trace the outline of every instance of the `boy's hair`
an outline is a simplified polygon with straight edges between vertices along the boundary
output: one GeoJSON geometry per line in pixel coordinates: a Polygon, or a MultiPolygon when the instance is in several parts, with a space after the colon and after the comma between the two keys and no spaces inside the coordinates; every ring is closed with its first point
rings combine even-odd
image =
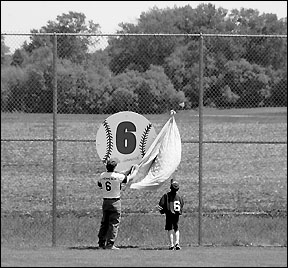
{"type": "Polygon", "coordinates": [[[106,164],[106,168],[108,172],[113,172],[115,169],[117,165],[117,162],[114,160],[108,160],[106,164]]]}

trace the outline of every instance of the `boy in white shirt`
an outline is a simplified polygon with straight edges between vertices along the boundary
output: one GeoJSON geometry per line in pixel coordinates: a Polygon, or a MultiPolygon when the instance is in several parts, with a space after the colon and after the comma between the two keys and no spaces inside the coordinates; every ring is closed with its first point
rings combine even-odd
{"type": "Polygon", "coordinates": [[[118,163],[114,160],[107,160],[106,167],[107,171],[102,173],[99,180],[97,181],[98,187],[102,190],[103,200],[102,209],[102,213],[103,213],[100,227],[98,235],[99,240],[98,243],[100,248],[105,249],[120,249],[116,247],[115,248],[114,244],[117,237],[121,216],[121,202],[120,198],[121,194],[121,184],[123,183],[127,184],[136,174],[138,170],[138,166],[136,165],[132,166],[131,169],[124,173],[114,171],[118,163]]]}

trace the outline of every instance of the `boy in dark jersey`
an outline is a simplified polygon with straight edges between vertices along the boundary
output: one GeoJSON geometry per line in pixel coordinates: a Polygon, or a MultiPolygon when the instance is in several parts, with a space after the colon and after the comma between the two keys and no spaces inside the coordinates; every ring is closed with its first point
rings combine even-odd
{"type": "Polygon", "coordinates": [[[174,182],[172,178],[170,188],[170,192],[167,193],[162,196],[159,202],[158,208],[161,214],[165,214],[166,216],[165,231],[166,229],[168,233],[168,237],[170,244],[169,250],[180,250],[181,248],[179,244],[180,234],[178,225],[179,221],[179,217],[182,213],[183,208],[184,204],[184,200],[183,199],[177,192],[179,189],[179,183],[175,181],[174,182]],[[175,240],[175,245],[174,243],[175,240]]]}

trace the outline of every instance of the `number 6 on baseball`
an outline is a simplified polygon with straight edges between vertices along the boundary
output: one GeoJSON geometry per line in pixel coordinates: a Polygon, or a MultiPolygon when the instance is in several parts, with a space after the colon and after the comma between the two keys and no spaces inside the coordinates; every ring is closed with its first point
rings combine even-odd
{"type": "Polygon", "coordinates": [[[142,158],[156,137],[157,136],[154,128],[150,122],[143,116],[134,112],[127,111],[123,112],[119,112],[108,117],[100,126],[97,132],[96,139],[96,147],[98,155],[104,164],[110,158],[116,159],[118,163],[116,170],[121,171],[126,170],[134,164],[139,163],[142,158]]]}

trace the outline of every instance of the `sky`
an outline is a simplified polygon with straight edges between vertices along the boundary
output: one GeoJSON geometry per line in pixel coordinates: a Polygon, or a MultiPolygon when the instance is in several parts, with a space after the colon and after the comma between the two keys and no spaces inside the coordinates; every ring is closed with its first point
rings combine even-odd
{"type": "MultiPolygon", "coordinates": [[[[1,1],[1,33],[29,33],[33,29],[39,30],[41,27],[46,26],[49,20],[56,21],[57,16],[70,11],[81,12],[86,16],[87,21],[90,20],[100,25],[100,31],[104,34],[111,34],[120,29],[119,23],[136,23],[142,12],[146,12],[150,9],[156,6],[160,9],[177,7],[182,7],[188,5],[195,9],[201,3],[211,3],[217,8],[221,7],[230,10],[234,9],[247,8],[257,9],[260,13],[272,13],[277,15],[278,19],[287,17],[287,1],[1,1]]],[[[9,38],[6,38],[5,43],[11,48],[12,45],[7,43],[9,38]]]]}

